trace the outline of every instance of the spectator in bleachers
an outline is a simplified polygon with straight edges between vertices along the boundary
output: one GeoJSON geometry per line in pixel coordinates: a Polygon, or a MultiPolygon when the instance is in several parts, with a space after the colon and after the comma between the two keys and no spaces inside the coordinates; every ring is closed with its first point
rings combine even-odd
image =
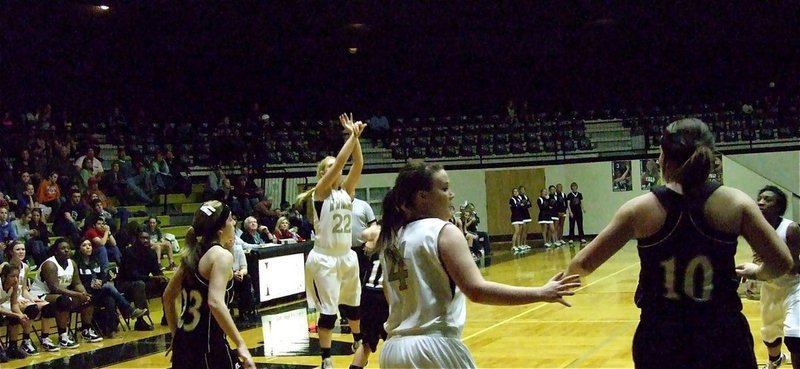
{"type": "Polygon", "coordinates": [[[23,195],[26,190],[28,185],[33,183],[30,175],[28,171],[20,172],[18,176],[19,180],[15,185],[15,190],[13,195],[14,195],[16,199],[20,199],[23,195]]]}
{"type": "Polygon", "coordinates": [[[3,262],[4,260],[2,255],[6,248],[6,247],[10,246],[11,242],[15,241],[17,238],[13,225],[9,221],[9,209],[6,207],[0,207],[0,262],[3,262]]]}
{"type": "Polygon", "coordinates": [[[15,232],[17,236],[16,240],[20,241],[24,244],[31,237],[30,230],[31,210],[27,208],[24,212],[13,221],[11,222],[15,232]]]}
{"type": "Polygon", "coordinates": [[[104,170],[101,161],[95,157],[95,151],[93,147],[89,147],[85,149],[85,154],[81,156],[74,162],[74,166],[79,170],[86,168],[88,168],[93,176],[95,175],[102,174],[104,170]],[[84,161],[88,161],[88,165],[84,165],[84,161]]]}
{"type": "Polygon", "coordinates": [[[162,152],[159,150],[156,151],[154,159],[150,162],[150,170],[153,177],[154,183],[159,193],[172,189],[174,183],[171,175],[169,166],[166,161],[162,152]]]}
{"type": "Polygon", "coordinates": [[[257,203],[254,208],[253,215],[258,221],[260,225],[261,224],[269,228],[275,228],[276,223],[278,218],[281,216],[281,212],[272,208],[273,202],[271,198],[265,198],[257,203]]]}
{"type": "Polygon", "coordinates": [[[93,250],[92,255],[97,257],[101,267],[104,270],[108,270],[110,261],[112,260],[119,264],[121,263],[121,252],[114,237],[111,233],[110,227],[102,217],[95,217],[91,228],[88,228],[84,234],[84,238],[91,241],[93,250]]]}
{"type": "Polygon", "coordinates": [[[57,211],[63,201],[60,187],[58,181],[59,176],[57,171],[51,171],[48,177],[41,181],[37,193],[37,198],[40,203],[51,208],[53,211],[57,211]]]}
{"type": "Polygon", "coordinates": [[[145,230],[150,234],[150,243],[151,247],[155,252],[160,267],[161,265],[162,254],[166,253],[169,263],[166,269],[172,271],[177,269],[174,259],[173,253],[175,246],[172,242],[177,243],[175,236],[169,233],[163,233],[160,228],[158,218],[150,216],[145,224],[145,230]]]}
{"type": "Polygon", "coordinates": [[[284,216],[277,219],[275,228],[273,233],[278,240],[289,239],[293,239],[298,242],[302,242],[306,240],[297,233],[290,228],[290,224],[288,218],[284,216]]]}
{"type": "Polygon", "coordinates": [[[165,161],[168,167],[173,183],[172,191],[182,193],[188,197],[191,193],[191,171],[189,167],[183,159],[174,155],[172,149],[167,149],[165,152],[165,161]]]}
{"type": "Polygon", "coordinates": [[[219,165],[215,165],[212,169],[211,173],[207,177],[205,185],[204,194],[204,200],[214,199],[218,190],[222,187],[222,182],[226,177],[222,169],[219,165]]]}
{"type": "Polygon", "coordinates": [[[69,200],[62,205],[60,210],[53,215],[53,233],[59,236],[67,237],[71,240],[75,240],[75,244],[80,240],[80,230],[82,227],[82,222],[86,215],[86,209],[81,200],[81,191],[72,188],[69,200]]]}
{"type": "Polygon", "coordinates": [[[387,118],[381,111],[379,111],[369,119],[369,127],[370,135],[373,141],[373,145],[378,140],[384,143],[388,135],[391,130],[391,127],[387,118]]]}
{"type": "MultiPolygon", "coordinates": [[[[155,254],[150,245],[150,236],[147,231],[141,230],[132,246],[123,251],[123,262],[120,266],[120,272],[116,282],[117,288],[132,300],[137,308],[148,309],[148,298],[162,295],[168,283],[168,278],[164,276],[155,254]]],[[[135,324],[135,330],[154,330],[152,326],[140,317],[135,324]]],[[[162,318],[161,325],[166,325],[166,320],[162,318]]]]}
{"type": "Polygon", "coordinates": [[[88,188],[90,179],[94,178],[93,173],[91,166],[91,161],[86,160],[82,162],[83,166],[73,180],[73,185],[76,185],[81,192],[85,192],[88,188]]]}
{"type": "Polygon", "coordinates": [[[20,153],[20,156],[17,161],[15,166],[14,166],[17,177],[25,173],[31,174],[34,173],[34,169],[32,164],[31,164],[29,151],[27,149],[23,149],[20,153]]]}
{"type": "Polygon", "coordinates": [[[28,257],[33,260],[36,268],[47,259],[49,246],[49,231],[44,219],[41,209],[31,209],[31,219],[29,223],[29,238],[25,244],[28,257]]]}
{"type": "Polygon", "coordinates": [[[80,346],[67,330],[70,312],[76,309],[80,311],[82,324],[82,338],[87,342],[98,342],[104,339],[97,335],[91,325],[93,317],[93,306],[90,302],[91,296],[81,282],[75,262],[70,257],[72,248],[68,238],[59,238],[51,248],[52,256],[41,265],[31,288],[32,295],[43,299],[49,303],[43,311],[45,317],[55,316],[59,335],[59,343],[57,347],[49,338],[43,334],[42,339],[42,347],[48,351],[56,351],[60,349],[73,349],[80,346]]]}
{"type": "Polygon", "coordinates": [[[94,317],[100,328],[100,334],[105,337],[112,338],[118,324],[117,309],[122,313],[123,317],[137,319],[146,313],[145,309],[134,308],[130,303],[116,288],[110,281],[107,270],[102,267],[97,254],[93,253],[93,242],[85,238],[81,243],[74,257],[80,278],[83,284],[92,296],[92,301],[96,307],[104,307],[94,317]]]}
{"type": "Polygon", "coordinates": [[[233,186],[233,194],[238,201],[245,216],[252,215],[254,206],[260,201],[258,191],[259,190],[255,183],[250,183],[244,173],[237,178],[237,182],[235,186],[233,186]]]}
{"type": "MultiPolygon", "coordinates": [[[[108,213],[113,217],[119,219],[121,227],[122,226],[127,223],[130,213],[125,207],[115,207],[110,200],[99,187],[98,184],[99,181],[93,177],[89,179],[89,187],[83,197],[86,205],[89,210],[95,207],[94,200],[99,200],[100,204],[102,210],[108,213]]],[[[116,227],[113,221],[108,221],[108,224],[112,226],[112,230],[116,232],[116,227]]]]}
{"type": "Polygon", "coordinates": [[[70,150],[68,146],[59,146],[54,144],[53,150],[54,154],[50,161],[48,169],[50,173],[57,172],[59,176],[57,181],[60,188],[65,190],[68,189],[72,180],[79,171],[73,166],[73,162],[70,158],[70,150]]]}
{"type": "Polygon", "coordinates": [[[240,237],[246,244],[262,245],[268,243],[277,243],[278,239],[272,234],[266,226],[260,225],[255,217],[250,216],[245,219],[243,223],[243,232],[240,237]]]}
{"type": "Polygon", "coordinates": [[[237,216],[240,219],[245,217],[245,213],[241,206],[239,201],[235,195],[234,197],[234,188],[231,184],[230,179],[224,178],[220,187],[214,194],[214,200],[217,200],[229,206],[233,214],[237,216]]]}
{"type": "Polygon", "coordinates": [[[31,182],[25,186],[25,189],[22,193],[18,199],[17,203],[17,207],[16,214],[19,216],[30,209],[37,208],[41,207],[36,198],[34,190],[34,186],[31,182]]]}
{"type": "Polygon", "coordinates": [[[111,164],[111,170],[105,173],[102,177],[100,183],[100,188],[109,195],[117,198],[120,202],[128,204],[131,203],[139,203],[148,204],[152,203],[152,199],[136,183],[134,178],[126,176],[126,174],[122,169],[122,162],[116,161],[111,164]]]}

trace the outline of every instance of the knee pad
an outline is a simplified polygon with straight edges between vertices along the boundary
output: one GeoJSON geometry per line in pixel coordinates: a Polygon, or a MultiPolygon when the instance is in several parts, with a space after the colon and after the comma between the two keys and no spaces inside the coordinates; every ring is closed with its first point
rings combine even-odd
{"type": "Polygon", "coordinates": [[[339,305],[339,309],[341,316],[349,320],[360,320],[360,311],[359,307],[357,307],[346,305],[339,305]]]}
{"type": "Polygon", "coordinates": [[[40,311],[39,307],[35,304],[33,304],[26,307],[23,312],[29,319],[35,319],[39,317],[40,311]]]}
{"type": "Polygon", "coordinates": [[[57,298],[54,304],[57,310],[62,312],[65,311],[70,311],[72,307],[72,300],[70,297],[62,295],[57,298]]]}
{"type": "Polygon", "coordinates": [[[780,337],[775,340],[771,342],[768,342],[764,341],[764,344],[769,348],[771,348],[780,347],[782,343],[782,337],[781,339],[780,337]]]}
{"type": "Polygon", "coordinates": [[[791,354],[796,355],[800,354],[800,338],[798,337],[785,337],[785,344],[791,354]]]}
{"type": "Polygon", "coordinates": [[[320,314],[320,317],[318,321],[318,327],[326,329],[332,329],[336,326],[337,316],[335,315],[320,314]]]}

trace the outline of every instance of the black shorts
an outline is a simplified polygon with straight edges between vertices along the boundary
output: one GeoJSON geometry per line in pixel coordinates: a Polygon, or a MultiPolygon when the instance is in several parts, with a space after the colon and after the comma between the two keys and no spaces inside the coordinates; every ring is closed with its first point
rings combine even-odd
{"type": "Polygon", "coordinates": [[[205,342],[185,342],[176,338],[174,345],[172,356],[172,369],[238,369],[244,367],[239,359],[237,352],[229,347],[227,341],[220,341],[211,344],[211,352],[205,353],[205,342]]]}
{"type": "Polygon", "coordinates": [[[751,369],[757,368],[753,339],[746,319],[740,312],[726,317],[714,316],[697,319],[666,319],[651,318],[640,322],[634,335],[632,352],[635,368],[639,369],[662,368],[680,368],[695,369],[706,368],[751,369]]]}
{"type": "Polygon", "coordinates": [[[373,352],[374,352],[380,339],[386,340],[387,334],[384,328],[384,324],[388,318],[389,312],[389,308],[382,291],[376,291],[365,289],[362,293],[360,309],[361,315],[360,326],[363,337],[363,343],[368,345],[373,352]]]}

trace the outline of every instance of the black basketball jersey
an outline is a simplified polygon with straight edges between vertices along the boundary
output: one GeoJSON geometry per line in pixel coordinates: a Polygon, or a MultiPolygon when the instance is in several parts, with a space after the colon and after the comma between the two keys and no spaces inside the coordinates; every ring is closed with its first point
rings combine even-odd
{"type": "Polygon", "coordinates": [[[638,240],[638,251],[641,261],[641,269],[635,297],[636,304],[644,313],[657,312],[663,319],[681,319],[687,316],[739,312],[743,308],[737,292],[739,279],[735,273],[734,257],[737,247],[737,236],[716,231],[706,223],[703,212],[705,201],[721,185],[709,182],[704,185],[698,197],[686,197],[662,186],[650,189],[667,211],[666,221],[661,229],[652,236],[638,240]]]}
{"type": "Polygon", "coordinates": [[[382,284],[383,280],[383,272],[378,251],[373,253],[373,254],[363,259],[364,264],[360,268],[363,274],[361,280],[363,281],[362,286],[362,290],[365,291],[383,293],[383,288],[382,284]]]}
{"type": "MultiPolygon", "coordinates": [[[[183,280],[181,293],[182,301],[182,311],[178,323],[178,328],[176,332],[176,346],[180,341],[185,345],[184,349],[198,353],[207,353],[212,351],[212,347],[223,344],[227,345],[225,334],[211,313],[208,302],[209,282],[199,274],[199,270],[183,280]]],[[[227,285],[225,298],[226,304],[230,304],[233,298],[232,286],[234,281],[230,280],[227,285]]]]}

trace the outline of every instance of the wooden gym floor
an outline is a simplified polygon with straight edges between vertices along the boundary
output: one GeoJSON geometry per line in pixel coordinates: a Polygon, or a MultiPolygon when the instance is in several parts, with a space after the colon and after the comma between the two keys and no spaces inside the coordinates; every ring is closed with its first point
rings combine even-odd
{"type": "MultiPolygon", "coordinates": [[[[576,296],[570,298],[572,309],[555,304],[537,304],[515,307],[499,307],[468,303],[467,322],[462,337],[480,368],[632,368],[631,341],[638,322],[639,311],[632,302],[640,265],[634,244],[629,243],[616,255],[584,281],[576,296]]],[[[95,344],[82,343],[78,350],[63,350],[56,354],[43,352],[37,357],[2,364],[2,368],[167,368],[171,365],[164,355],[167,342],[167,328],[158,326],[155,332],[122,332],[114,339],[95,344]]],[[[312,368],[320,365],[316,334],[308,334],[304,301],[261,311],[261,322],[239,325],[259,368],[312,368]]],[[[553,251],[535,250],[517,257],[504,250],[496,251],[491,265],[482,269],[483,275],[490,280],[519,285],[538,286],[565,267],[579,247],[564,247],[553,251]]],[[[760,341],[758,301],[744,300],[744,311],[749,320],[756,345],[756,353],[760,363],[766,361],[766,351],[760,341]]],[[[352,358],[348,350],[353,337],[348,334],[335,334],[333,350],[335,368],[348,368],[352,358]]],[[[738,261],[748,261],[753,253],[742,240],[737,257],[738,261]]],[[[156,325],[161,317],[160,306],[151,306],[156,325]]],[[[373,354],[367,367],[378,368],[378,354],[373,354]]]]}

